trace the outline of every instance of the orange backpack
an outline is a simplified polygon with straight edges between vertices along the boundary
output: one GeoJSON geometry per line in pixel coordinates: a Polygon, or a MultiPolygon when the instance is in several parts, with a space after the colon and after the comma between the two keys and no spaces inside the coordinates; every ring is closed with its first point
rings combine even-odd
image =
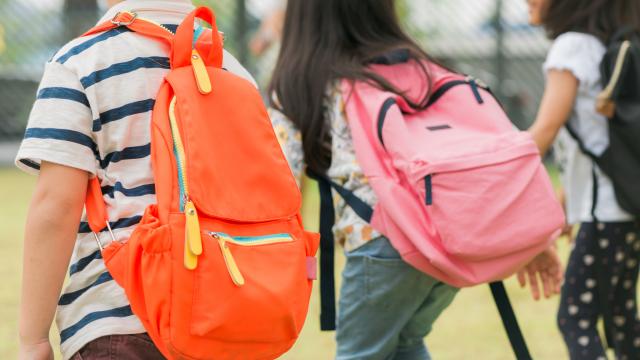
{"type": "Polygon", "coordinates": [[[306,317],[315,269],[315,259],[319,238],[317,234],[304,231],[299,211],[301,203],[300,193],[276,138],[259,92],[251,83],[222,69],[222,40],[216,28],[214,13],[202,6],[189,15],[179,27],[175,35],[158,25],[128,12],[119,13],[114,19],[91,30],[86,36],[122,26],[140,34],[164,40],[171,44],[171,69],[158,93],[151,121],[151,155],[158,203],[147,208],[140,223],[126,243],[113,242],[103,249],[98,234],[110,226],[98,179],[91,180],[86,202],[88,220],[101,248],[106,266],[116,282],[124,288],[132,308],[163,355],[170,359],[274,359],[290,349],[300,332],[306,317]],[[194,23],[196,16],[210,23],[213,29],[205,33],[208,39],[193,50],[194,23]]]}

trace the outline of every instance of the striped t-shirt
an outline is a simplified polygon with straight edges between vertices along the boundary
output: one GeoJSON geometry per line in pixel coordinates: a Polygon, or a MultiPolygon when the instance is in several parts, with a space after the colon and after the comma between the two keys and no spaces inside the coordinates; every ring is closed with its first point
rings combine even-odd
{"type": "MultiPolygon", "coordinates": [[[[156,201],[150,157],[150,121],[154,99],[169,68],[168,47],[162,43],[129,31],[125,28],[118,28],[104,33],[74,40],[62,48],[47,64],[16,161],[17,167],[36,174],[42,160],[84,170],[100,178],[112,228],[117,240],[127,240],[146,207],[156,201]]],[[[61,348],[64,359],[68,359],[90,341],[106,335],[141,333],[145,330],[130,308],[124,292],[114,281],[106,269],[96,242],[84,218],[82,218],[69,271],[69,281],[59,300],[56,322],[61,335],[61,348]]],[[[132,0],[121,3],[109,11],[101,21],[108,20],[121,10],[133,10],[143,17],[165,25],[172,30],[193,8],[189,1],[171,0],[156,1],[132,0]]],[[[251,77],[233,57],[225,52],[224,67],[230,71],[253,81],[251,77]]],[[[108,236],[103,233],[102,240],[108,242],[108,236]]]]}

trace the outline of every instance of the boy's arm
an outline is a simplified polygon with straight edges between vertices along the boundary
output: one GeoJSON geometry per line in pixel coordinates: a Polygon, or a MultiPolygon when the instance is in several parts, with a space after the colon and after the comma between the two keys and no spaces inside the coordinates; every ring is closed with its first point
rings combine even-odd
{"type": "MultiPolygon", "coordinates": [[[[25,232],[22,293],[19,326],[22,356],[29,350],[48,343],[49,332],[53,320],[62,286],[65,278],[76,237],[83,209],[89,175],[86,171],[42,161],[41,170],[28,212],[25,232]]],[[[39,359],[43,357],[28,357],[39,359]]]]}

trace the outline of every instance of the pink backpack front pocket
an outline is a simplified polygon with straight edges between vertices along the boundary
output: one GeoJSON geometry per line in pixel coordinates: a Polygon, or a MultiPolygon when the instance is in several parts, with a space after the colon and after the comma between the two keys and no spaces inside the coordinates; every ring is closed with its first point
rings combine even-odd
{"type": "MultiPolygon", "coordinates": [[[[426,166],[415,174],[414,183],[423,200],[426,211],[437,231],[443,248],[451,255],[462,260],[478,262],[502,257],[525,250],[548,238],[548,234],[558,228],[562,224],[535,221],[538,219],[549,219],[549,213],[559,210],[556,204],[550,204],[546,201],[553,193],[552,187],[540,162],[537,150],[532,142],[522,142],[494,152],[426,166]],[[520,221],[524,217],[531,220],[526,222],[520,221]]],[[[557,215],[556,219],[562,219],[561,213],[557,215]]]]}

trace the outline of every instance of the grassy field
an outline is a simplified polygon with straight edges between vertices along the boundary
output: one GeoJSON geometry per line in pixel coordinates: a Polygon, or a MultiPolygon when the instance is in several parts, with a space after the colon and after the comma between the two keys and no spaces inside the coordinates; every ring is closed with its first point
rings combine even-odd
{"type": "MultiPolygon", "coordinates": [[[[466,359],[485,360],[514,359],[496,309],[487,286],[480,287],[462,290],[452,305],[439,320],[426,341],[435,359],[450,360],[466,359]]],[[[36,179],[10,169],[0,169],[0,242],[0,287],[0,359],[15,359],[17,350],[17,313],[19,298],[23,227],[27,204],[36,179]]],[[[512,278],[508,283],[509,291],[522,327],[535,359],[567,359],[562,341],[555,325],[555,313],[558,299],[538,302],[532,301],[528,292],[519,288],[512,278]]],[[[317,291],[313,295],[307,323],[300,339],[293,349],[281,359],[294,360],[332,360],[335,348],[333,333],[320,333],[319,328],[319,301],[317,291]]],[[[317,200],[312,191],[308,191],[304,212],[313,215],[317,200]]],[[[559,245],[565,257],[569,249],[563,240],[559,245]]],[[[337,263],[342,264],[343,260],[340,255],[337,263]]],[[[309,223],[310,229],[318,225],[309,223]]],[[[305,217],[313,220],[314,215],[305,217]]]]}

